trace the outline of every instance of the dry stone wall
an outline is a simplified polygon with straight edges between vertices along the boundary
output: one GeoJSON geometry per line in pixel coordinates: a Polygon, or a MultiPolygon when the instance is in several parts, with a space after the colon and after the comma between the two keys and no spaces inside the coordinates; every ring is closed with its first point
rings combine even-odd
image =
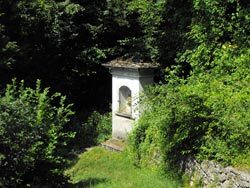
{"type": "Polygon", "coordinates": [[[209,161],[204,161],[200,162],[193,158],[194,157],[190,157],[182,162],[181,161],[181,166],[189,177],[191,177],[190,185],[192,186],[194,184],[195,180],[200,179],[203,183],[203,187],[206,188],[250,188],[250,173],[248,173],[241,171],[235,169],[231,167],[224,167],[215,162],[209,161]]]}

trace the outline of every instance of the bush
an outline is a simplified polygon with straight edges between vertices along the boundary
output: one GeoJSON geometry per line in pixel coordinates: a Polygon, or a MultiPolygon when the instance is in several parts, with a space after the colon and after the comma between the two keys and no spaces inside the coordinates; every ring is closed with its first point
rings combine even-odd
{"type": "Polygon", "coordinates": [[[250,158],[245,156],[249,156],[250,146],[250,100],[249,96],[250,92],[249,81],[250,83],[250,72],[249,57],[250,49],[230,49],[230,46],[224,47],[225,48],[217,60],[217,65],[211,73],[209,77],[204,78],[205,84],[202,90],[207,97],[206,104],[212,111],[214,119],[218,120],[210,123],[211,130],[207,132],[205,141],[200,149],[199,157],[204,158],[208,158],[223,162],[223,163],[238,166],[243,166],[250,169],[250,158]],[[245,158],[246,160],[241,160],[245,158]]]}
{"type": "Polygon", "coordinates": [[[23,80],[18,88],[16,81],[6,87],[5,95],[0,97],[0,177],[1,187],[63,187],[64,178],[62,175],[62,165],[64,161],[65,148],[69,139],[70,139],[75,135],[71,132],[65,132],[64,127],[69,121],[69,116],[74,113],[70,110],[71,105],[65,105],[65,97],[58,93],[56,93],[49,97],[49,89],[47,88],[41,91],[39,79],[36,84],[36,89],[24,87],[24,83],[23,80]]]}
{"type": "Polygon", "coordinates": [[[168,85],[162,85],[150,89],[148,95],[149,96],[143,104],[148,106],[148,108],[140,119],[135,129],[130,137],[131,146],[135,157],[139,164],[157,163],[161,162],[165,163],[166,161],[172,163],[172,164],[182,156],[197,153],[203,141],[203,137],[209,129],[209,124],[212,120],[211,114],[211,110],[206,106],[204,104],[205,99],[184,85],[176,86],[175,87],[168,85]]]}
{"type": "Polygon", "coordinates": [[[146,91],[146,96],[143,103],[145,110],[130,138],[132,153],[138,164],[148,164],[161,162],[171,164],[188,155],[195,155],[201,159],[209,159],[218,161],[228,165],[239,166],[249,168],[249,164],[250,138],[250,99],[249,97],[250,67],[248,59],[249,49],[243,49],[231,48],[228,46],[221,49],[220,53],[215,54],[214,67],[207,71],[202,73],[194,73],[186,80],[175,77],[169,78],[168,83],[152,87],[146,91]],[[243,160],[246,156],[248,160],[243,160]]]}
{"type": "Polygon", "coordinates": [[[112,126],[112,114],[111,112],[102,114],[96,111],[94,111],[88,118],[85,122],[80,125],[78,130],[77,131],[76,139],[81,143],[77,145],[79,146],[83,147],[87,147],[99,144],[110,138],[111,138],[112,126]]]}

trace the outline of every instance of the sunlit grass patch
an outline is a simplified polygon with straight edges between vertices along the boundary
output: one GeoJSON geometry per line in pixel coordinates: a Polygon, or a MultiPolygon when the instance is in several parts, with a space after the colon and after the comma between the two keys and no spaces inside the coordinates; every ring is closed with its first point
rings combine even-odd
{"type": "Polygon", "coordinates": [[[156,188],[176,188],[180,187],[178,182],[164,176],[158,172],[150,169],[142,168],[136,168],[132,163],[126,152],[119,153],[106,150],[100,147],[98,147],[79,155],[79,159],[76,164],[66,171],[66,172],[71,178],[72,183],[75,185],[75,188],[84,188],[88,187],[95,188],[156,188]]]}

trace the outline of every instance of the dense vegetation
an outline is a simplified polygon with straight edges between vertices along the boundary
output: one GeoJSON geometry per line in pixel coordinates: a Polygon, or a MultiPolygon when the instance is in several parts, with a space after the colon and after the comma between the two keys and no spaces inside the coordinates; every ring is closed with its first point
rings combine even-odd
{"type": "Polygon", "coordinates": [[[216,60],[218,64],[216,67],[204,72],[196,75],[192,74],[187,80],[175,78],[168,78],[169,83],[156,86],[148,89],[144,105],[148,107],[131,137],[134,156],[140,164],[151,163],[154,159],[157,163],[160,155],[163,162],[178,162],[178,160],[188,155],[195,155],[202,159],[212,159],[228,165],[243,167],[248,170],[250,166],[249,150],[250,142],[250,131],[249,126],[250,112],[249,83],[250,79],[249,74],[249,50],[230,49],[227,45],[226,49],[221,49],[222,53],[216,60]],[[228,61],[225,65],[225,59],[228,61]]]}
{"type": "Polygon", "coordinates": [[[100,142],[108,137],[110,114],[101,115],[108,111],[111,98],[111,80],[108,71],[103,68],[101,64],[119,56],[133,56],[161,64],[160,83],[146,91],[147,96],[143,103],[147,109],[131,137],[132,153],[138,164],[146,164],[161,160],[165,164],[172,164],[177,157],[193,154],[202,159],[207,158],[234,165],[249,167],[250,136],[249,123],[249,96],[250,66],[249,62],[250,46],[250,4],[248,0],[155,0],[95,0],[91,1],[83,0],[0,0],[0,85],[1,89],[0,134],[0,170],[2,186],[14,186],[23,182],[33,186],[50,185],[50,177],[61,172],[60,168],[65,150],[58,143],[69,143],[72,147],[68,150],[74,150],[100,142]],[[52,176],[42,177],[39,165],[51,166],[46,169],[52,176]],[[48,86],[52,94],[58,91],[68,97],[67,101],[62,97],[48,93],[48,86]],[[13,85],[5,87],[15,77],[18,82],[13,85]],[[69,133],[75,133],[74,140],[68,140],[69,133]],[[57,115],[62,112],[67,114],[63,119],[57,115]],[[70,122],[67,116],[76,111],[70,122]],[[12,158],[20,148],[21,155],[12,158]],[[18,86],[21,80],[25,80],[25,85],[18,86]],[[66,107],[70,103],[75,103],[71,108],[66,107]],[[35,82],[39,78],[42,84],[35,82]],[[41,132],[35,128],[41,128],[41,132]]]}
{"type": "Polygon", "coordinates": [[[250,5],[243,1],[209,1],[195,0],[192,11],[193,17],[189,32],[187,34],[187,40],[185,52],[180,55],[178,59],[180,65],[168,70],[169,74],[166,76],[165,83],[148,89],[144,103],[146,110],[131,138],[135,158],[139,164],[150,163],[154,160],[159,161],[159,156],[164,164],[172,164],[177,160],[191,154],[203,159],[212,159],[228,165],[243,167],[248,170],[250,166],[249,150],[250,142],[250,110],[249,85],[250,79],[249,75],[250,71],[249,57],[250,51],[249,29],[250,20],[249,16],[250,10],[250,5]],[[188,62],[191,67],[191,71],[187,78],[181,77],[183,69],[181,65],[183,61],[188,62]]]}

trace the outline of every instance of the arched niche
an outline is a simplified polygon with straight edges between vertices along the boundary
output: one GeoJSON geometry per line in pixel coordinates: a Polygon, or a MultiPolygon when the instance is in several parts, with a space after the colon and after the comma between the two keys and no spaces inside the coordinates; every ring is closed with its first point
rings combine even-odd
{"type": "Polygon", "coordinates": [[[129,115],[131,115],[132,111],[132,106],[131,108],[132,104],[131,96],[131,90],[126,86],[121,86],[119,89],[119,113],[129,115]]]}

